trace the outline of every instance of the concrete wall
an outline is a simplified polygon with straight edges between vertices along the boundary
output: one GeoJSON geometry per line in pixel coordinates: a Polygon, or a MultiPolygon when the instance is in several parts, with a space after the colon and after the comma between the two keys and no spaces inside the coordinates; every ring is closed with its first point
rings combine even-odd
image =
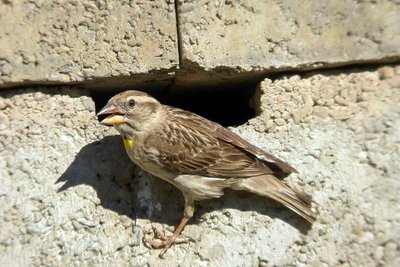
{"type": "Polygon", "coordinates": [[[0,266],[178,266],[400,266],[400,207],[399,202],[400,110],[400,5],[395,1],[360,2],[328,1],[177,1],[5,1],[0,2],[0,209],[0,266]],[[246,123],[231,129],[251,142],[291,163],[300,172],[285,179],[288,183],[312,195],[320,207],[320,217],[311,229],[290,211],[269,200],[248,194],[229,191],[220,199],[198,203],[196,215],[183,233],[194,241],[170,249],[165,260],[158,259],[158,251],[147,248],[141,240],[155,229],[171,232],[182,214],[183,200],[178,191],[161,180],[151,177],[130,162],[115,130],[99,125],[95,113],[96,105],[90,93],[102,94],[130,88],[185,90],[222,86],[226,89],[233,84],[246,84],[260,81],[251,103],[258,115],[246,123]],[[359,66],[344,67],[355,63],[359,66]]]}
{"type": "Polygon", "coordinates": [[[154,1],[78,1],[74,0],[52,1],[5,1],[0,4],[0,87],[20,86],[30,84],[54,84],[75,83],[91,89],[102,89],[134,87],[165,87],[172,84],[182,87],[195,87],[233,83],[250,80],[273,72],[291,70],[296,71],[358,63],[398,61],[400,52],[400,6],[397,1],[303,1],[299,0],[287,1],[258,0],[244,1],[154,1]]]}

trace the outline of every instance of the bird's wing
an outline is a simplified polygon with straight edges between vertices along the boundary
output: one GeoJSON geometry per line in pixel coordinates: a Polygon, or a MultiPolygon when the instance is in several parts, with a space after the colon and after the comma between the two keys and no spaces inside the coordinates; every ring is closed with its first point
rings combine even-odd
{"type": "Polygon", "coordinates": [[[148,143],[157,142],[158,158],[160,164],[172,171],[184,174],[193,174],[214,177],[248,177],[266,174],[283,173],[289,173],[294,169],[280,160],[272,156],[252,145],[233,133],[219,125],[194,114],[178,109],[174,109],[170,112],[175,112],[169,118],[168,123],[164,124],[162,129],[153,134],[148,143]]]}
{"type": "Polygon", "coordinates": [[[272,170],[277,173],[286,173],[288,174],[293,172],[297,173],[297,170],[291,166],[287,163],[257,147],[251,144],[236,134],[221,126],[217,124],[214,134],[220,139],[231,144],[236,147],[241,149],[248,153],[252,154],[258,159],[262,161],[272,170]]]}

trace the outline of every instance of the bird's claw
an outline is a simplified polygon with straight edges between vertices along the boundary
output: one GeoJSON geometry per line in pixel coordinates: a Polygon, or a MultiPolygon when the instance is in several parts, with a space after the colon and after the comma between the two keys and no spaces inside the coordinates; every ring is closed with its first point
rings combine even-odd
{"type": "Polygon", "coordinates": [[[146,246],[152,248],[159,249],[163,248],[162,249],[161,253],[159,254],[160,258],[164,258],[167,251],[173,244],[184,244],[189,243],[189,239],[183,238],[175,238],[174,240],[173,236],[167,237],[157,229],[155,228],[153,229],[155,238],[160,240],[162,241],[153,240],[149,238],[143,237],[143,241],[146,246]]]}

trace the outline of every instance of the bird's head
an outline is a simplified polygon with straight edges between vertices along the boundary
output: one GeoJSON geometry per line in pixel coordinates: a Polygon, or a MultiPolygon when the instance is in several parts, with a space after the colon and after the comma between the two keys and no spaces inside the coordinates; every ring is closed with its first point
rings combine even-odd
{"type": "Polygon", "coordinates": [[[97,114],[97,116],[104,115],[109,115],[99,123],[115,127],[122,135],[128,137],[133,136],[137,133],[149,127],[149,124],[153,124],[153,119],[157,117],[158,112],[162,106],[156,99],[143,92],[130,90],[120,93],[112,97],[108,102],[97,114]]]}

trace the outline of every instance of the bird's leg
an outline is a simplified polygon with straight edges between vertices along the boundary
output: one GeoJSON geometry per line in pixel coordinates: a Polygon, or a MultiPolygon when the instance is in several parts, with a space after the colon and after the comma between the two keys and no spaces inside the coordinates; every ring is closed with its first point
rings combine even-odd
{"type": "Polygon", "coordinates": [[[163,241],[161,242],[156,242],[158,241],[144,239],[144,242],[154,248],[163,248],[159,256],[163,258],[167,250],[174,244],[180,244],[189,242],[187,240],[177,239],[177,238],[184,228],[187,223],[193,215],[194,211],[194,205],[193,201],[188,201],[187,197],[185,199],[185,205],[184,216],[181,221],[179,225],[176,228],[172,236],[171,236],[167,238],[165,237],[161,234],[157,232],[155,232],[156,236],[163,241]]]}

